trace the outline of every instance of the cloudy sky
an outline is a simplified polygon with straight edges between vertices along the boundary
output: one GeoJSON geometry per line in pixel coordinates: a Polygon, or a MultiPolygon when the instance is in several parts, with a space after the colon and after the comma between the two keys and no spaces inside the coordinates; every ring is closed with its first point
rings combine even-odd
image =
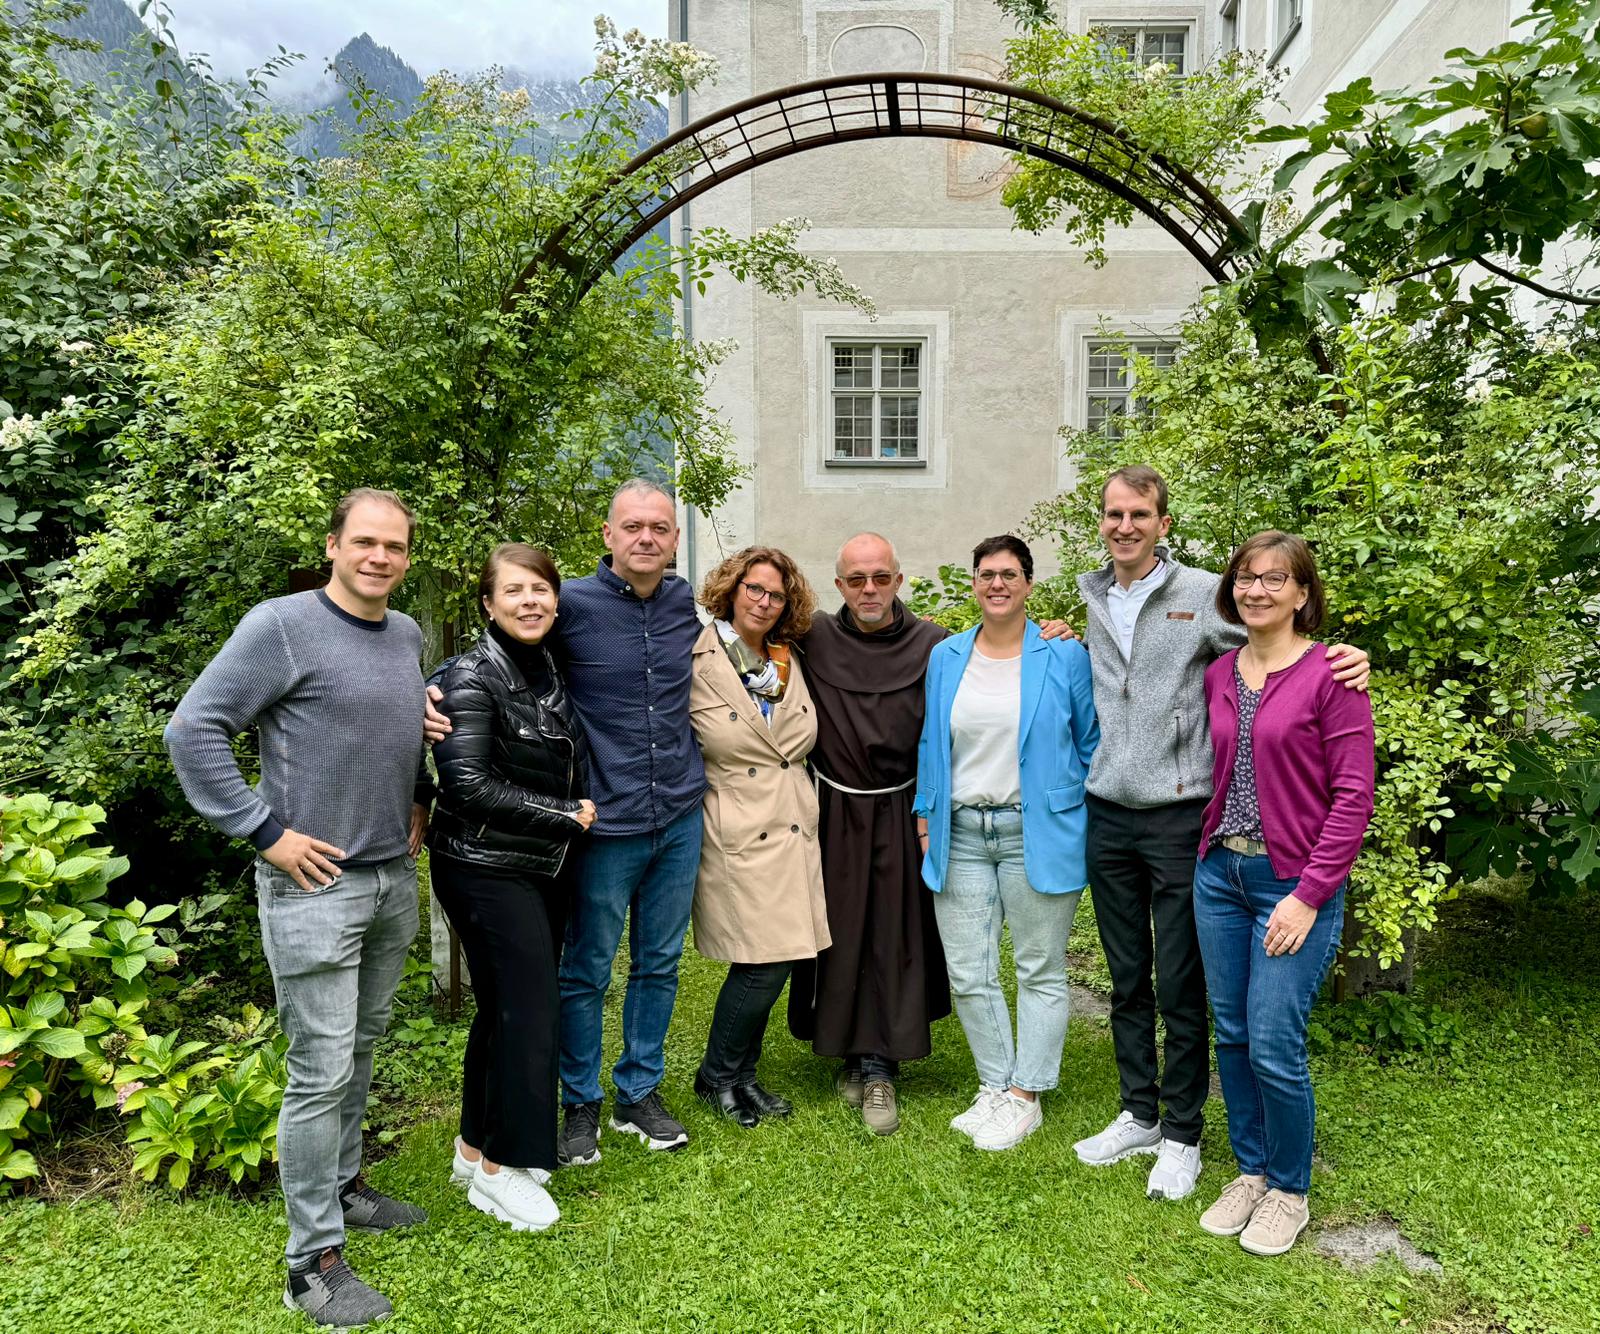
{"type": "Polygon", "coordinates": [[[299,84],[319,79],[324,65],[348,40],[365,30],[425,76],[439,69],[478,70],[492,64],[513,65],[538,73],[567,75],[587,72],[592,67],[595,13],[607,12],[623,30],[636,25],[652,36],[666,36],[668,0],[171,0],[174,32],[184,50],[209,52],[215,72],[230,78],[274,55],[280,44],[307,57],[292,83],[299,84]]]}

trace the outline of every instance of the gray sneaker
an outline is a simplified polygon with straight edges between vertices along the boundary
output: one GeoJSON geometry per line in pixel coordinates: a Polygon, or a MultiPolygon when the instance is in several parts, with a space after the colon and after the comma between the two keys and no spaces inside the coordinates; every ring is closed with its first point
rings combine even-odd
{"type": "Polygon", "coordinates": [[[862,1107],[862,1115],[865,1125],[879,1135],[892,1135],[900,1127],[895,1090],[891,1082],[884,1080],[874,1080],[865,1084],[862,1107]]]}
{"type": "Polygon", "coordinates": [[[835,1089],[845,1103],[854,1108],[861,1108],[864,1098],[865,1082],[863,1073],[859,1067],[853,1068],[846,1066],[839,1071],[835,1079],[835,1089]]]}
{"type": "Polygon", "coordinates": [[[426,1222],[428,1214],[422,1209],[385,1195],[373,1188],[358,1174],[340,1193],[345,1229],[369,1233],[381,1233],[426,1222]]]}
{"type": "Polygon", "coordinates": [[[316,1324],[327,1327],[356,1328],[387,1319],[392,1313],[392,1305],[385,1297],[362,1281],[349,1267],[338,1248],[329,1248],[307,1269],[290,1271],[283,1296],[284,1306],[302,1312],[316,1324]]]}
{"type": "Polygon", "coordinates": [[[1154,1154],[1158,1152],[1163,1137],[1159,1125],[1141,1126],[1128,1111],[1124,1110],[1106,1129],[1095,1135],[1076,1142],[1073,1147],[1080,1161],[1089,1166],[1111,1165],[1135,1154],[1154,1154]]]}

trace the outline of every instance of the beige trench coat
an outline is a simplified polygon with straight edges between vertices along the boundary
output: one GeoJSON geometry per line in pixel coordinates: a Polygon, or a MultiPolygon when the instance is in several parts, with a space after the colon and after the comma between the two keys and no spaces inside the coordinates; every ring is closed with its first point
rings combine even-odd
{"type": "Polygon", "coordinates": [[[804,760],[818,735],[815,709],[796,654],[784,697],[773,709],[770,726],[744,688],[713,627],[708,624],[694,645],[690,705],[692,724],[703,753],[707,780],[701,862],[693,902],[694,942],[700,955],[737,963],[763,963],[810,958],[830,945],[817,834],[818,803],[804,760]]]}

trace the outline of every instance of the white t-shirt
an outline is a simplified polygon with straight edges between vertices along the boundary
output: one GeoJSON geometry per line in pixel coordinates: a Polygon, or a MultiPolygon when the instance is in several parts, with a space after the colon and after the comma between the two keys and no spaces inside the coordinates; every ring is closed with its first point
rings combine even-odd
{"type": "Polygon", "coordinates": [[[1020,804],[1019,740],[1021,656],[1005,659],[990,659],[974,648],[953,700],[951,715],[951,788],[953,805],[982,807],[1020,804]]]}
{"type": "Polygon", "coordinates": [[[1135,581],[1125,590],[1114,576],[1107,592],[1107,607],[1109,616],[1117,633],[1119,647],[1125,661],[1130,661],[1135,625],[1141,608],[1150,595],[1163,584],[1170,568],[1166,562],[1158,558],[1155,567],[1146,575],[1135,581]]]}

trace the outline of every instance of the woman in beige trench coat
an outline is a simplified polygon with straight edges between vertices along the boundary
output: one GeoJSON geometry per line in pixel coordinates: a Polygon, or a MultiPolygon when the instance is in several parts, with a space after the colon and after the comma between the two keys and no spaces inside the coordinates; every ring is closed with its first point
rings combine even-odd
{"type": "Polygon", "coordinates": [[[707,778],[701,862],[693,903],[694,940],[701,955],[731,963],[715,1008],[705,1056],[694,1082],[697,1095],[746,1128],[764,1117],[787,1116],[792,1106],[757,1083],[756,1067],[769,1015],[796,960],[811,958],[830,944],[817,839],[818,803],[803,761],[817,738],[815,709],[791,643],[808,629],[816,598],[792,559],[772,548],[749,547],[724,561],[706,578],[699,600],[713,618],[693,647],[690,718],[703,753],[707,778]]]}

